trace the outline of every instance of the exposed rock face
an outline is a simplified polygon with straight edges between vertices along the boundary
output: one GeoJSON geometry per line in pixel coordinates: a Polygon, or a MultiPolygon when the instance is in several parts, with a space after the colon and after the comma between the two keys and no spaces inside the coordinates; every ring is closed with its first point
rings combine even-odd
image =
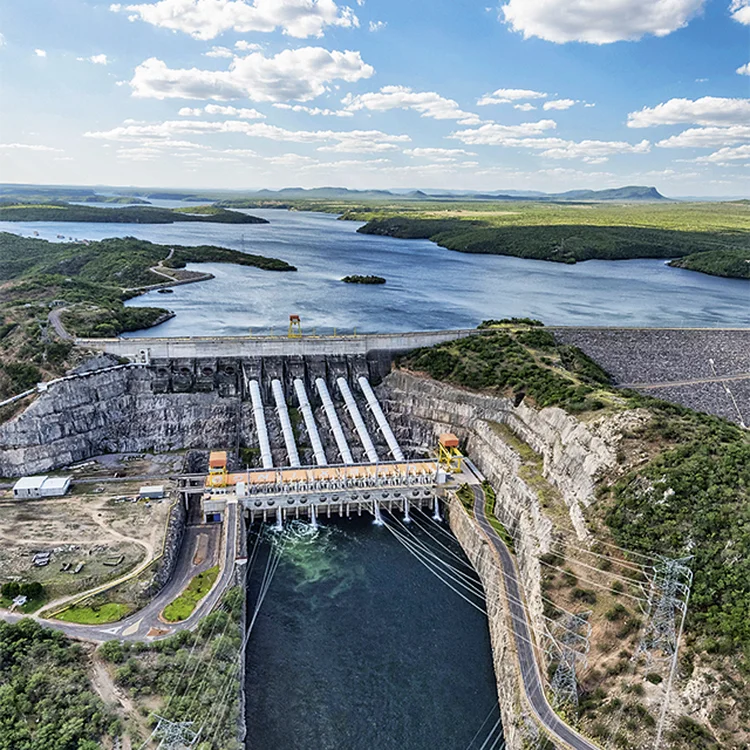
{"type": "Polygon", "coordinates": [[[150,374],[147,370],[125,369],[109,373],[93,374],[82,380],[57,383],[15,418],[0,426],[0,476],[11,476],[45,472],[104,453],[113,452],[169,451],[186,448],[234,444],[244,405],[238,399],[222,398],[216,393],[159,394],[152,391],[150,374]]]}

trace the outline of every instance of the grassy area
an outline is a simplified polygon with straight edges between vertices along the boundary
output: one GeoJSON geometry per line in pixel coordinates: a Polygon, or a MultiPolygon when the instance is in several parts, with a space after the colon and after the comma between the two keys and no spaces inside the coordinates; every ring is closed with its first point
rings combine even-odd
{"type": "Polygon", "coordinates": [[[187,619],[193,612],[198,604],[208,593],[217,579],[219,572],[219,566],[217,565],[195,576],[180,596],[167,606],[162,613],[163,618],[169,622],[179,622],[187,619]]]}
{"type": "Polygon", "coordinates": [[[471,488],[468,484],[464,484],[457,490],[456,495],[469,515],[473,518],[474,512],[474,495],[471,488]]]}
{"type": "Polygon", "coordinates": [[[514,541],[512,536],[505,526],[499,520],[495,514],[496,494],[490,483],[486,480],[482,483],[482,487],[485,498],[485,513],[491,526],[513,554],[515,552],[514,541]]]}
{"type": "Polygon", "coordinates": [[[105,624],[115,622],[120,620],[127,616],[133,609],[127,605],[113,602],[108,602],[98,605],[72,607],[58,614],[56,619],[72,623],[91,625],[105,624]]]}
{"type": "MultiPolygon", "coordinates": [[[[24,605],[15,609],[14,611],[24,614],[31,614],[37,611],[47,603],[48,598],[46,595],[38,598],[32,598],[24,605]]],[[[12,598],[0,596],[0,608],[10,609],[13,603],[12,598]]]]}

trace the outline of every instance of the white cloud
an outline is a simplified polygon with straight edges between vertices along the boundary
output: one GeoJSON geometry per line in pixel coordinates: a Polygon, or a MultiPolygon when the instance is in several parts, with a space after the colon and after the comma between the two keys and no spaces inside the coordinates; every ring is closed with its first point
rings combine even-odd
{"type": "Polygon", "coordinates": [[[212,58],[227,58],[231,59],[235,57],[235,53],[230,49],[226,47],[214,46],[208,51],[204,53],[203,52],[204,56],[212,58]]]}
{"type": "Polygon", "coordinates": [[[566,110],[574,106],[577,102],[577,100],[567,99],[560,99],[549,101],[544,103],[543,108],[545,110],[566,110]]]}
{"type": "Polygon", "coordinates": [[[255,43],[248,42],[244,40],[239,40],[234,45],[237,50],[244,51],[259,51],[262,49],[262,45],[255,43]]]}
{"type": "Polygon", "coordinates": [[[486,94],[477,101],[477,105],[484,106],[494,104],[504,104],[511,103],[515,101],[531,99],[546,98],[549,94],[532,90],[522,89],[514,89],[506,88],[504,89],[498,89],[490,94],[486,94]]]}
{"type": "Polygon", "coordinates": [[[445,98],[435,92],[417,92],[405,86],[385,86],[378,92],[372,92],[354,96],[349,94],[341,101],[349,111],[363,110],[378,111],[386,111],[396,109],[409,109],[419,112],[421,116],[441,120],[457,120],[464,124],[479,124],[482,120],[475,114],[462,111],[454,100],[445,98]]]}
{"type": "Polygon", "coordinates": [[[62,153],[62,149],[55,148],[43,145],[35,144],[13,143],[9,143],[5,144],[0,144],[0,150],[24,150],[40,152],[57,152],[62,153]]]}
{"type": "Polygon", "coordinates": [[[40,49],[38,48],[34,50],[36,56],[43,58],[47,58],[47,54],[46,50],[40,49]]]}
{"type": "Polygon", "coordinates": [[[733,0],[730,7],[730,11],[734,20],[745,25],[750,25],[750,0],[733,0]]]}
{"type": "Polygon", "coordinates": [[[685,123],[712,126],[726,126],[750,122],[750,99],[712,97],[708,96],[695,100],[676,98],[651,108],[647,108],[628,114],[628,126],[632,128],[641,128],[659,125],[669,125],[685,123]]]}
{"type": "Polygon", "coordinates": [[[579,142],[569,141],[565,143],[543,151],[542,156],[557,159],[580,159],[584,162],[594,164],[606,162],[610,156],[618,154],[636,154],[649,153],[651,144],[648,140],[644,140],[637,144],[632,144],[620,141],[583,140],[579,142]]]}
{"type": "Polygon", "coordinates": [[[327,116],[350,117],[354,117],[353,112],[346,110],[337,110],[315,107],[311,107],[304,105],[292,105],[285,103],[275,103],[272,105],[276,108],[298,112],[303,112],[315,116],[327,116]]]}
{"type": "Polygon", "coordinates": [[[470,145],[505,145],[508,140],[543,134],[546,130],[552,130],[556,128],[556,122],[552,120],[542,120],[535,122],[530,122],[510,126],[493,123],[486,123],[478,128],[459,131],[452,133],[449,137],[470,145]]]}
{"type": "Polygon", "coordinates": [[[230,30],[242,33],[249,32],[271,32],[278,28],[285,34],[296,38],[321,37],[326,26],[355,27],[360,23],[350,7],[338,7],[334,0],[232,0],[159,0],[158,2],[129,5],[114,4],[110,6],[111,11],[129,11],[131,20],[142,20],[155,26],[186,33],[198,39],[208,40],[230,30]]]}
{"type": "Polygon", "coordinates": [[[523,103],[521,104],[517,104],[513,105],[515,109],[526,112],[536,110],[536,108],[533,104],[529,103],[523,103]]]}
{"type": "Polygon", "coordinates": [[[106,54],[97,54],[87,57],[78,57],[76,61],[86,62],[90,62],[94,64],[102,65],[106,66],[109,62],[108,58],[106,54]]]}
{"type": "Polygon", "coordinates": [[[6,45],[6,40],[5,36],[1,33],[0,34],[0,47],[2,47],[6,45]]]}
{"type": "Polygon", "coordinates": [[[462,149],[431,148],[426,147],[419,148],[407,149],[402,152],[411,157],[418,158],[422,158],[438,162],[452,162],[463,156],[476,156],[476,153],[462,149]]]}
{"type": "Polygon", "coordinates": [[[585,103],[584,106],[586,108],[592,108],[596,107],[596,104],[594,103],[585,103]]]}
{"type": "Polygon", "coordinates": [[[736,69],[737,74],[750,76],[750,62],[749,62],[744,65],[743,65],[736,69]]]}
{"type": "Polygon", "coordinates": [[[375,70],[363,61],[358,51],[331,51],[318,47],[303,47],[296,49],[286,49],[270,58],[259,52],[234,59],[227,71],[212,71],[197,69],[171,69],[161,60],[151,57],[136,68],[130,84],[136,97],[162,99],[171,98],[227,100],[237,98],[248,98],[254,101],[310,100],[324,93],[328,83],[334,80],[352,82],[372,76],[375,70]]]}
{"type": "Polygon", "coordinates": [[[387,22],[381,21],[369,21],[369,32],[375,32],[379,31],[383,29],[387,26],[387,22]]]}
{"type": "Polygon", "coordinates": [[[727,127],[716,127],[694,128],[686,130],[679,134],[658,142],[657,146],[667,148],[713,148],[741,143],[750,143],[750,125],[736,125],[727,127]]]}
{"type": "Polygon", "coordinates": [[[750,144],[744,144],[733,148],[727,147],[721,149],[709,155],[696,158],[694,162],[724,165],[734,164],[734,162],[741,161],[750,164],[750,144]]]}
{"type": "Polygon", "coordinates": [[[537,37],[551,42],[562,43],[577,41],[595,44],[605,44],[619,41],[639,39],[645,35],[665,36],[687,24],[690,19],[702,9],[705,0],[594,0],[510,0],[500,8],[504,19],[514,30],[523,34],[524,38],[537,37]]]}
{"type": "Polygon", "coordinates": [[[221,115],[243,119],[265,119],[265,115],[254,109],[242,108],[238,108],[231,106],[225,106],[209,104],[202,108],[193,108],[185,107],[180,109],[178,113],[181,116],[191,117],[192,116],[201,116],[205,113],[211,115],[221,115]]]}
{"type": "Polygon", "coordinates": [[[397,150],[400,144],[411,141],[409,135],[394,135],[375,130],[334,131],[330,130],[306,131],[294,131],[263,123],[253,123],[237,120],[217,121],[174,120],[154,123],[127,121],[122,125],[106,131],[86,132],[85,137],[108,141],[147,143],[153,148],[156,140],[172,141],[175,136],[214,134],[238,134],[282,142],[333,144],[321,146],[319,150],[339,152],[376,152],[397,150]]]}

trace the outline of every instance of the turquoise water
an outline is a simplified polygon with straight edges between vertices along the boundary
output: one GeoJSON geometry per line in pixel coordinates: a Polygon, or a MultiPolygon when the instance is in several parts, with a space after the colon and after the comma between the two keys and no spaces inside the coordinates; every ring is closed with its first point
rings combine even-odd
{"type": "MultiPolygon", "coordinates": [[[[363,518],[323,523],[316,534],[304,523],[284,533],[284,551],[248,642],[246,679],[248,748],[256,750],[477,750],[488,736],[499,715],[486,616],[457,595],[414,558],[388,529],[363,518]]],[[[413,523],[410,531],[434,551],[461,566],[441,545],[445,543],[466,562],[458,544],[433,528],[440,545],[413,523]]],[[[263,554],[256,564],[249,584],[250,615],[265,568],[264,561],[270,545],[265,541],[263,554]]],[[[499,727],[486,747],[502,741],[499,727]]],[[[417,523],[430,523],[425,516],[418,514],[417,523]]]]}

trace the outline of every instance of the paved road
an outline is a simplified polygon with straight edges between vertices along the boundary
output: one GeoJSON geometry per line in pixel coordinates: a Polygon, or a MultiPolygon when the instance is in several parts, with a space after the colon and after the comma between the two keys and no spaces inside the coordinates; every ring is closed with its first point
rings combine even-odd
{"type": "Polygon", "coordinates": [[[626,383],[617,386],[620,388],[638,389],[641,390],[667,388],[685,386],[708,383],[722,383],[746,380],[750,379],[750,373],[742,373],[733,375],[704,378],[697,378],[674,381],[646,382],[640,383],[626,383]]]}
{"type": "Polygon", "coordinates": [[[523,687],[529,703],[540,722],[550,734],[554,741],[574,750],[600,750],[597,746],[570,727],[554,712],[545,695],[540,671],[532,644],[532,637],[523,605],[516,566],[508,549],[491,526],[485,512],[485,498],[481,487],[474,485],[474,513],[478,523],[497,553],[501,564],[505,588],[508,597],[507,604],[510,612],[516,649],[518,655],[523,687]]]}
{"type": "Polygon", "coordinates": [[[48,320],[59,337],[64,340],[73,340],[73,336],[70,335],[65,328],[61,320],[61,314],[67,309],[64,307],[59,307],[53,309],[48,316],[48,320]]]}
{"type": "MultiPolygon", "coordinates": [[[[211,567],[215,564],[222,528],[218,525],[200,525],[187,528],[174,574],[167,584],[147,606],[119,622],[107,625],[95,626],[81,625],[40,618],[34,618],[41,624],[63,632],[72,638],[96,642],[111,640],[122,640],[135,641],[165,637],[179,631],[193,628],[203,617],[211,612],[232,580],[236,555],[238,531],[237,503],[228,503],[224,525],[224,543],[221,551],[221,572],[213,588],[187,620],[174,624],[168,624],[159,619],[160,613],[188,584],[196,574],[211,567]],[[205,558],[197,565],[193,563],[198,537],[204,533],[209,535],[205,558]]],[[[15,622],[25,616],[1,612],[0,616],[4,621],[15,622]]]]}

